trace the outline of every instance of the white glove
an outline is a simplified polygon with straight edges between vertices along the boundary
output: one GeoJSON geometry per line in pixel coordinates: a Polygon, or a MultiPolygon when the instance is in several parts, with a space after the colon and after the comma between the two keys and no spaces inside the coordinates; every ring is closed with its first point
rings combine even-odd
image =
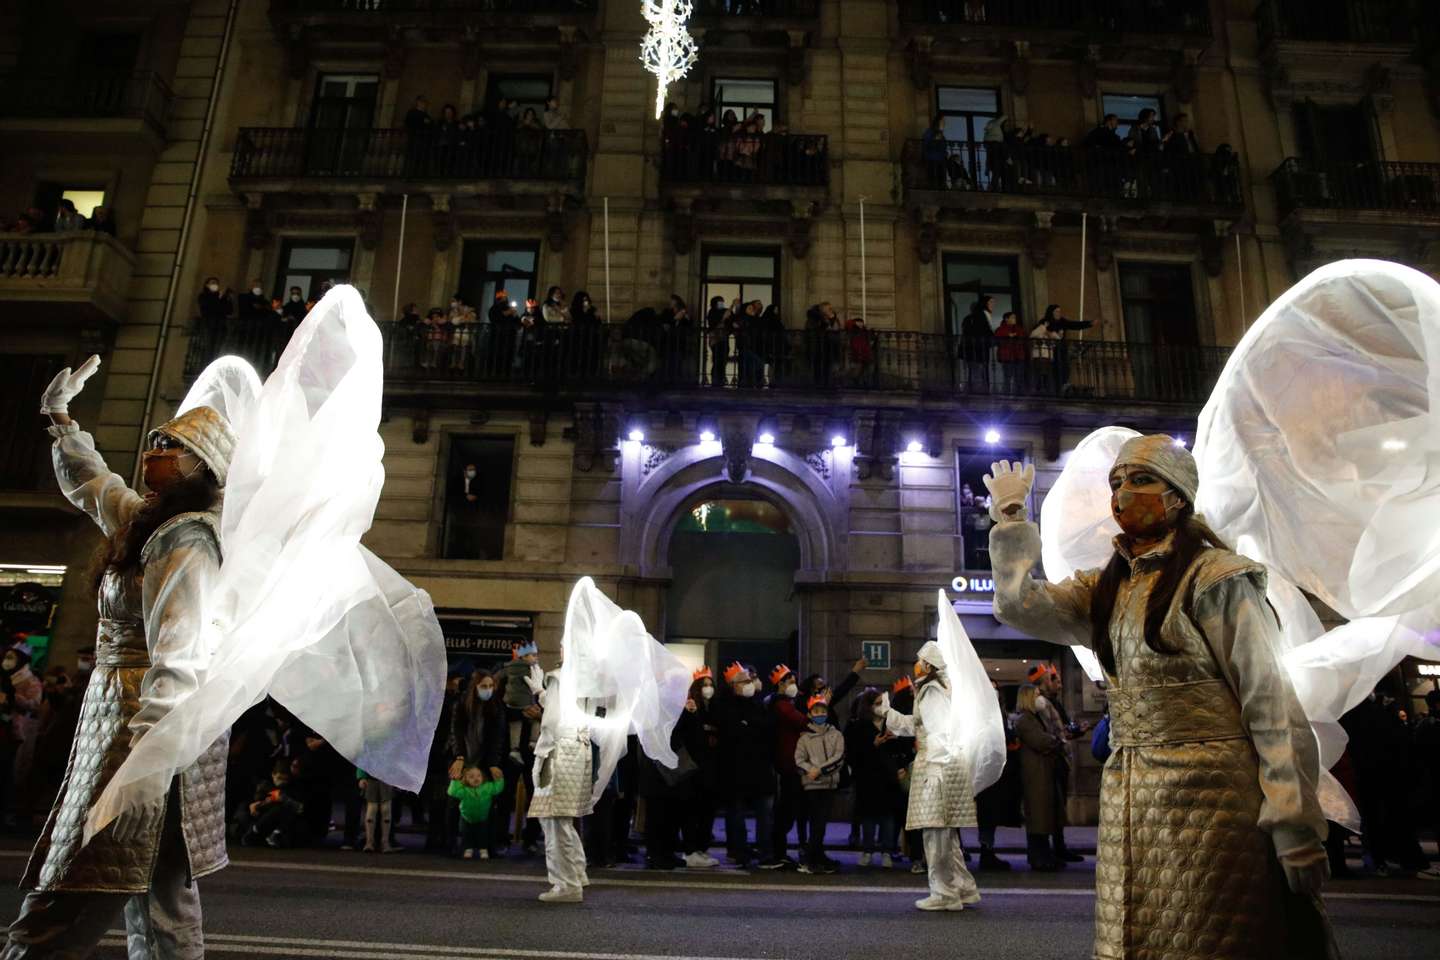
{"type": "Polygon", "coordinates": [[[1298,862],[1280,861],[1280,866],[1284,867],[1284,882],[1290,885],[1290,893],[1307,895],[1319,894],[1320,890],[1331,877],[1331,861],[1322,853],[1318,858],[1298,862]]]}
{"type": "Polygon", "coordinates": [[[528,675],[523,678],[525,683],[533,695],[539,696],[544,691],[544,670],[537,664],[532,664],[528,675]]]}
{"type": "Polygon", "coordinates": [[[68,367],[61,370],[53,379],[42,395],[40,409],[41,414],[49,414],[53,413],[68,414],[68,402],[80,393],[89,377],[97,370],[101,362],[99,355],[93,355],[74,372],[68,367]]]}
{"type": "Polygon", "coordinates": [[[164,799],[157,800],[138,808],[124,810],[117,816],[112,825],[112,836],[115,842],[124,845],[134,844],[145,838],[148,833],[153,830],[158,831],[164,812],[164,799]]]}
{"type": "Polygon", "coordinates": [[[1033,485],[1034,471],[1033,465],[1025,465],[1001,461],[992,464],[992,475],[984,475],[983,481],[991,496],[990,516],[997,523],[1013,519],[1023,519],[1025,502],[1033,485]],[[1008,511],[1019,508],[1015,514],[1007,516],[1008,511]]]}

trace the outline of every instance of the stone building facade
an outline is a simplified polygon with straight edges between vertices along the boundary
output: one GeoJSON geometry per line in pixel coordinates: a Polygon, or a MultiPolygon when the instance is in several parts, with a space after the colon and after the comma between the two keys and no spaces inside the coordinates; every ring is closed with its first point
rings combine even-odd
{"type": "MultiPolygon", "coordinates": [[[[120,225],[116,237],[0,234],[0,346],[26,384],[5,392],[9,461],[0,497],[0,563],[66,568],[51,652],[64,663],[94,634],[88,567],[96,536],[53,492],[32,399],[52,371],[99,350],[106,362],[76,411],[118,473],[133,476],[145,428],[170,414],[197,368],[218,350],[194,319],[204,277],[283,298],[291,282],[348,281],[363,290],[387,336],[386,487],[367,544],[430,593],[456,625],[457,651],[493,626],[531,631],[547,654],[556,650],[569,584],[588,573],[664,638],[700,642],[713,663],[724,651],[725,624],[675,629],[676,532],[702,504],[751,500],[776,508],[794,542],[792,635],[772,638],[804,670],[840,675],[870,641],[890,642],[893,669],[903,669],[933,628],[937,588],[950,590],[986,655],[1011,661],[1055,655],[988,617],[980,530],[963,492],[993,456],[1033,461],[1042,498],[1074,444],[1094,427],[1118,422],[1187,436],[1226,351],[1268,303],[1317,263],[1359,253],[1440,269],[1440,41],[1423,3],[1335,0],[1336,17],[1291,0],[1117,0],[1018,7],[947,0],[699,0],[692,24],[701,59],[669,96],[687,114],[708,103],[766,117],[758,165],[720,168],[678,151],[676,128],[653,118],[655,86],[638,61],[639,5],[602,0],[378,4],[331,0],[135,2],[97,22],[79,4],[47,3],[0,30],[0,70],[12,78],[0,117],[11,147],[0,160],[0,214],[60,187],[101,191],[120,225]],[[466,354],[456,368],[425,367],[398,327],[396,305],[444,306],[458,288],[472,301],[519,282],[538,300],[550,284],[589,291],[609,323],[604,356],[577,377],[496,371],[466,354]],[[638,381],[623,370],[624,319],[677,293],[700,319],[708,295],[749,291],[781,309],[788,360],[771,351],[755,380],[732,364],[709,384],[709,343],[698,326],[681,373],[638,381]],[[979,293],[998,295],[1032,326],[1052,303],[1094,325],[1072,339],[1069,388],[1007,383],[992,356],[977,390],[953,339],[979,293]],[[483,112],[503,96],[540,107],[553,96],[566,124],[541,137],[539,152],[448,166],[404,132],[407,109],[423,94],[431,114],[483,112]],[[1110,111],[1128,127],[1148,105],[1169,129],[1186,113],[1201,154],[1151,175],[1074,151],[1019,154],[984,138],[998,118],[1080,144],[1110,111]],[[483,447],[499,459],[504,502],[489,505],[486,560],[451,551],[456,461],[483,447]],[[55,67],[132,47],[106,75],[125,80],[104,102],[55,80],[50,108],[36,109],[33,51],[47,50],[55,67]],[[848,333],[823,372],[803,331],[807,308],[824,300],[870,327],[874,367],[852,368],[848,333]],[[936,112],[947,114],[944,161],[921,139],[936,112]],[[56,33],[84,35],[73,50],[51,50],[56,33]]],[[[1097,707],[1074,669],[1065,680],[1075,713],[1097,707]]]]}

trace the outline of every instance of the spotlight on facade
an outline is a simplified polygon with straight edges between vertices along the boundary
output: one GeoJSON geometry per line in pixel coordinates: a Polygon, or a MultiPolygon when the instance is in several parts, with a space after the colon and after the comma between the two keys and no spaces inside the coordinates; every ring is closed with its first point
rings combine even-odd
{"type": "Polygon", "coordinates": [[[630,430],[628,434],[628,440],[639,443],[645,439],[645,435],[642,429],[635,427],[630,430]]]}
{"type": "Polygon", "coordinates": [[[757,441],[759,444],[766,445],[773,445],[775,441],[775,437],[773,433],[767,431],[759,434],[757,441]]]}
{"type": "Polygon", "coordinates": [[[907,452],[914,454],[921,453],[924,449],[924,444],[918,439],[912,439],[907,442],[906,448],[907,452]]]}
{"type": "Polygon", "coordinates": [[[700,431],[700,441],[703,443],[709,443],[715,441],[715,435],[713,431],[714,430],[707,429],[700,431]]]}
{"type": "Polygon", "coordinates": [[[1175,446],[1183,448],[1187,446],[1187,442],[1184,437],[1176,437],[1174,440],[1174,444],[1175,446]]]}
{"type": "Polygon", "coordinates": [[[832,447],[839,448],[847,445],[847,438],[842,434],[837,433],[831,436],[831,443],[832,447]]]}
{"type": "Polygon", "coordinates": [[[984,436],[984,440],[987,444],[992,445],[998,444],[1001,440],[1001,436],[998,430],[991,428],[986,430],[984,436]]]}

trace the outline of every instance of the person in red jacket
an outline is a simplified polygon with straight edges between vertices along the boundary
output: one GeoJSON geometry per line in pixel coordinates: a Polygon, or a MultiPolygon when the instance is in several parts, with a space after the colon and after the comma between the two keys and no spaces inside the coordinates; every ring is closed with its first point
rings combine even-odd
{"type": "Polygon", "coordinates": [[[775,749],[774,766],[779,779],[772,833],[772,842],[775,858],[785,861],[785,867],[797,866],[788,856],[787,839],[792,825],[797,829],[797,851],[805,850],[806,828],[803,785],[794,760],[796,744],[809,725],[808,716],[796,705],[799,689],[795,673],[786,664],[777,664],[768,677],[775,690],[767,700],[767,708],[773,713],[775,726],[775,749]]]}
{"type": "Polygon", "coordinates": [[[997,339],[996,354],[1002,368],[1004,391],[1007,395],[1014,393],[1018,384],[1024,383],[1023,368],[1026,357],[1026,340],[1027,332],[1015,311],[1008,311],[1003,316],[1001,325],[995,329],[993,336],[997,339]]]}

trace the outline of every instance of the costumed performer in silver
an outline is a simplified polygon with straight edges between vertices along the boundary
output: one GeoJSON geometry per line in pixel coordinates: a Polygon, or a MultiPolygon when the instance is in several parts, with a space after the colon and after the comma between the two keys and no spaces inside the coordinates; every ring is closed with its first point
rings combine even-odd
{"type": "Polygon", "coordinates": [[[132,957],[198,958],[204,955],[198,880],[227,866],[224,802],[228,731],[173,778],[160,805],[130,811],[86,845],[81,832],[89,809],[135,744],[197,683],[196,668],[205,658],[202,631],[208,589],[217,579],[221,562],[219,519],[222,494],[236,440],[231,424],[212,407],[198,406],[151,431],[141,470],[150,494],[143,498],[106,466],[90,435],[68,416],[68,405],[101,363],[94,356],[76,370],[62,369],[43,394],[41,412],[50,416],[55,474],[63,495],[95,521],[106,538],[99,584],[95,667],[84,693],[79,724],[61,788],[21,881],[29,889],[2,955],[7,959],[88,956],[124,910],[132,957]]]}
{"type": "Polygon", "coordinates": [[[1317,893],[1328,875],[1325,820],[1316,794],[1320,770],[1316,742],[1283,664],[1277,620],[1265,600],[1266,568],[1230,551],[1193,510],[1200,478],[1193,457],[1175,438],[1137,435],[1121,447],[1109,474],[1112,513],[1121,530],[1108,563],[1057,583],[1037,581],[1029,574],[1042,555],[1039,529],[1026,520],[1025,505],[1033,480],[1033,467],[997,462],[984,480],[992,495],[991,550],[996,618],[1043,640],[1091,643],[1109,682],[1112,754],[1103,771],[1097,864],[1094,956],[1099,960],[1188,960],[1328,957],[1329,928],[1317,893]]]}
{"type": "Polygon", "coordinates": [[[957,828],[977,825],[974,795],[997,781],[1005,763],[1005,739],[1002,716],[994,708],[994,693],[984,669],[943,590],[938,592],[938,640],[926,642],[916,654],[914,714],[905,715],[890,707],[888,694],[882,694],[880,705],[886,728],[897,736],[916,738],[917,751],[911,772],[905,829],[922,831],[930,894],[914,903],[918,909],[929,911],[959,911],[981,901],[976,881],[965,865],[957,828]]]}
{"type": "Polygon", "coordinates": [[[575,819],[590,814],[626,750],[627,737],[633,732],[646,755],[673,769],[679,761],[671,745],[671,735],[687,700],[691,674],[682,662],[648,634],[639,616],[616,605],[598,589],[591,578],[583,577],[574,588],[567,606],[560,667],[546,676],[537,664],[525,680],[540,699],[543,715],[534,757],[534,791],[528,815],[539,819],[544,833],[549,889],[538,896],[545,903],[579,903],[589,882],[583,847],[575,819]]]}

